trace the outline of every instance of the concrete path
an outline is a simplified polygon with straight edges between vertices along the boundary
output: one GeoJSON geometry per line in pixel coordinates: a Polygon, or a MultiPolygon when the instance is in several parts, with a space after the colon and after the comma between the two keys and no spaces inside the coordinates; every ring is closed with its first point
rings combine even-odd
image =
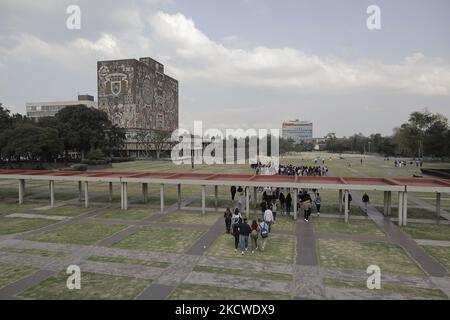
{"type": "Polygon", "coordinates": [[[312,221],[306,223],[303,219],[296,222],[297,247],[296,263],[300,265],[314,266],[318,266],[318,261],[316,249],[316,240],[313,227],[312,221]]]}

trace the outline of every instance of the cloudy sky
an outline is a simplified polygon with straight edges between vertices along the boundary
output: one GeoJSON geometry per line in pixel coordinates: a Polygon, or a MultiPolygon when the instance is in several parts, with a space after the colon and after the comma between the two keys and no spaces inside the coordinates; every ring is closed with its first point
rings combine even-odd
{"type": "Polygon", "coordinates": [[[279,128],[283,120],[299,118],[314,121],[314,136],[322,136],[331,131],[341,136],[357,132],[390,134],[393,128],[406,120],[410,112],[426,108],[450,116],[450,0],[370,0],[226,0],[143,0],[139,1],[103,0],[0,0],[0,101],[14,112],[25,113],[25,101],[73,100],[79,92],[96,95],[96,60],[134,58],[150,56],[165,64],[166,73],[179,80],[180,127],[189,128],[194,120],[203,120],[206,127],[231,128],[279,128]],[[81,30],[66,29],[66,9],[71,3],[81,7],[81,30]],[[367,30],[367,6],[375,4],[381,8],[381,30],[367,30]]]}

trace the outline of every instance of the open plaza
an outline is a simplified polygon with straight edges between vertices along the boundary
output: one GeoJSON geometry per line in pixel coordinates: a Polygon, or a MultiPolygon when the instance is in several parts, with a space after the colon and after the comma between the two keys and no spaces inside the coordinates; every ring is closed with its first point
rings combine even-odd
{"type": "MultiPolygon", "coordinates": [[[[7,299],[332,299],[448,299],[450,295],[450,181],[431,177],[411,178],[418,169],[414,166],[395,167],[394,160],[371,156],[309,152],[280,157],[281,164],[313,165],[316,158],[323,159],[330,172],[326,177],[255,176],[255,170],[245,165],[176,165],[168,161],[137,161],[114,164],[112,168],[77,174],[69,171],[37,172],[20,170],[0,172],[0,299],[7,299]],[[225,232],[224,210],[237,204],[231,200],[230,189],[232,185],[241,186],[247,191],[242,215],[251,221],[261,217],[260,203],[264,186],[279,187],[292,194],[294,207],[290,216],[277,214],[264,251],[235,252],[233,237],[225,232]],[[300,189],[318,189],[323,200],[320,217],[314,207],[310,222],[304,221],[295,197],[300,189]],[[81,290],[68,290],[66,269],[72,265],[80,266],[81,274],[81,290]],[[377,265],[381,273],[381,289],[367,289],[367,267],[377,265]],[[366,211],[361,199],[365,191],[371,198],[366,211]],[[354,201],[346,201],[350,193],[354,201]]],[[[430,167],[450,164],[424,164],[430,167]]]]}

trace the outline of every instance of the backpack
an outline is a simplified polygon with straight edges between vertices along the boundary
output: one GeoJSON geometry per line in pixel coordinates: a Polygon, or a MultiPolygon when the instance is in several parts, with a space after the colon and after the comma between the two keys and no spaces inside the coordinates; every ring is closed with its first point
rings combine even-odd
{"type": "Polygon", "coordinates": [[[263,223],[265,224],[262,224],[260,234],[261,232],[261,237],[264,238],[268,237],[268,228],[267,223],[263,223]]]}

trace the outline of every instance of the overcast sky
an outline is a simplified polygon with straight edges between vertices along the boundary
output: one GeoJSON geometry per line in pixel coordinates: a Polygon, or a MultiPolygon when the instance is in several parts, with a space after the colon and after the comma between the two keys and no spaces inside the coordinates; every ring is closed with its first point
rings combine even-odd
{"type": "Polygon", "coordinates": [[[282,120],[297,119],[314,121],[314,136],[323,136],[330,131],[342,136],[357,132],[390,134],[393,128],[406,121],[410,112],[424,108],[450,116],[450,1],[446,0],[370,0],[272,0],[149,0],[133,1],[111,0],[0,0],[0,101],[14,112],[25,113],[25,103],[32,101],[74,100],[79,92],[91,94],[97,98],[96,75],[96,60],[152,57],[164,64],[166,73],[179,80],[180,127],[189,128],[194,120],[203,120],[206,127],[231,128],[280,128],[282,120]],[[81,7],[81,30],[66,29],[66,9],[71,3],[81,7]],[[381,8],[381,30],[371,31],[366,28],[367,6],[375,4],[381,8]]]}

